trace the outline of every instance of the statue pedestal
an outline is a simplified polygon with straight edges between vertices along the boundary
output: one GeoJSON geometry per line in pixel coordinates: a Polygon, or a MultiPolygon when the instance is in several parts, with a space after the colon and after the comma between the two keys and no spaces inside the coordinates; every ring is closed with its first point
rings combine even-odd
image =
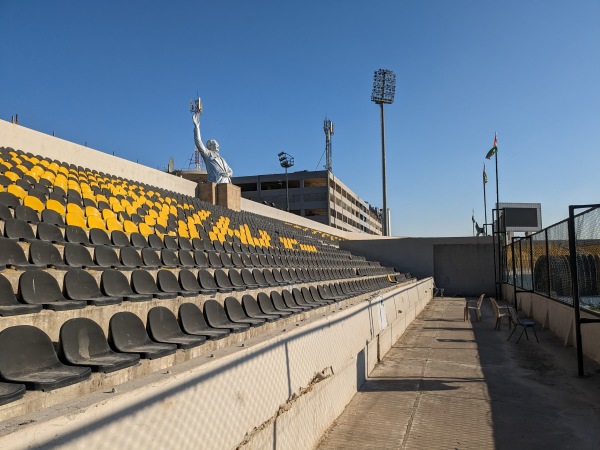
{"type": "Polygon", "coordinates": [[[198,184],[199,198],[202,200],[215,205],[226,207],[235,211],[241,211],[241,190],[239,187],[229,183],[215,183],[208,182],[198,184]]]}

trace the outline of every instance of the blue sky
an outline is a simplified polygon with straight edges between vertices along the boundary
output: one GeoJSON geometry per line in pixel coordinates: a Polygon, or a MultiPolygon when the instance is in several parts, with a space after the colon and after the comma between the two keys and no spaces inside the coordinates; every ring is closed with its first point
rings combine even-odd
{"type": "MultiPolygon", "coordinates": [[[[567,205],[600,202],[600,161],[598,141],[600,125],[600,1],[513,0],[498,2],[478,0],[346,1],[177,1],[32,2],[0,0],[0,119],[8,120],[17,112],[22,125],[154,167],[164,168],[172,155],[177,167],[186,167],[194,147],[189,102],[198,92],[204,102],[203,139],[216,138],[235,175],[281,172],[276,155],[283,150],[295,156],[295,170],[321,169],[324,146],[323,120],[326,116],[334,122],[333,173],[370,204],[381,206],[381,160],[378,106],[370,101],[374,69],[389,68],[397,74],[396,102],[386,108],[386,132],[388,195],[394,236],[471,236],[471,214],[483,222],[482,166],[496,131],[498,136],[501,202],[541,202],[544,227],[568,216],[567,205]]],[[[488,210],[495,196],[494,160],[488,162],[488,210]]]]}

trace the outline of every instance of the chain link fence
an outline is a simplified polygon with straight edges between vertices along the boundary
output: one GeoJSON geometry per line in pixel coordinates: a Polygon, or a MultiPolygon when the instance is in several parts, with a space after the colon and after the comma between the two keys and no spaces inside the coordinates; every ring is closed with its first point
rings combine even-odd
{"type": "MultiPolygon", "coordinates": [[[[569,227],[568,220],[564,220],[532,235],[517,239],[503,247],[502,252],[506,262],[503,279],[506,283],[531,291],[568,305],[573,305],[572,274],[569,245],[569,227]]],[[[574,223],[577,277],[581,309],[600,315],[600,205],[594,205],[574,217],[574,223]]]]}

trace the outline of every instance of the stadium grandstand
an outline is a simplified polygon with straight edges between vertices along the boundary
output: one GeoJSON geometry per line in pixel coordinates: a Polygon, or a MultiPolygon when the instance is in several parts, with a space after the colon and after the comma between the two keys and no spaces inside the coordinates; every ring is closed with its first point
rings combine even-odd
{"type": "Polygon", "coordinates": [[[434,283],[430,276],[413,277],[408,267],[399,268],[343,247],[363,234],[346,232],[243,199],[239,211],[199,200],[196,183],[7,122],[0,121],[0,394],[0,446],[103,448],[117,435],[122,447],[199,448],[274,447],[274,435],[279,446],[291,448],[298,439],[311,448],[343,410],[370,371],[433,297],[434,283]]]}

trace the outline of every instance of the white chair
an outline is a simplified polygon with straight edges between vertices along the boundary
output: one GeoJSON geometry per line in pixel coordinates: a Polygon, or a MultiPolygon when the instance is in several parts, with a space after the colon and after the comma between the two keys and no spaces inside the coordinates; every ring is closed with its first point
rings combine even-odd
{"type": "Polygon", "coordinates": [[[490,298],[491,304],[494,311],[496,320],[495,325],[495,329],[499,330],[501,329],[502,319],[506,318],[510,329],[512,324],[509,311],[507,306],[499,306],[494,298],[490,298]]]}
{"type": "Polygon", "coordinates": [[[464,312],[464,320],[467,320],[469,317],[469,311],[474,310],[476,313],[477,321],[481,321],[481,307],[484,297],[485,299],[485,294],[482,294],[476,302],[473,300],[466,300],[464,312]]]}

